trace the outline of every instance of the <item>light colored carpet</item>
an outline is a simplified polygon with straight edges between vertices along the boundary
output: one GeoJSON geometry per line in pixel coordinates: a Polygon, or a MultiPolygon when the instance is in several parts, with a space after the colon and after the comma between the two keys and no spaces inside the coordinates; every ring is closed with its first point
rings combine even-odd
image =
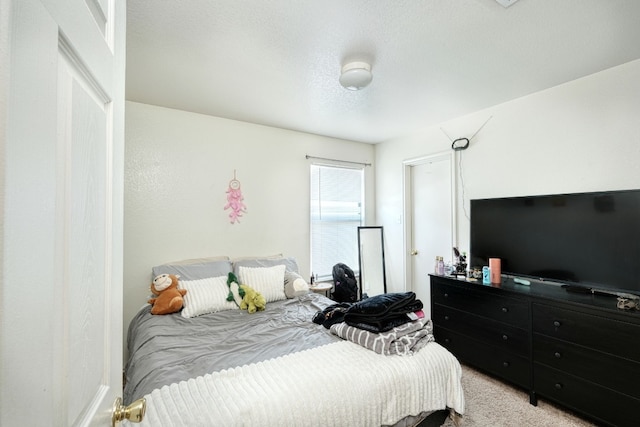
{"type": "MultiPolygon", "coordinates": [[[[538,399],[538,406],[529,405],[529,393],[492,378],[467,366],[463,365],[462,383],[465,396],[465,413],[459,427],[582,427],[595,425],[561,409],[542,399],[538,399]]],[[[453,422],[448,418],[442,427],[454,427],[453,422]]]]}

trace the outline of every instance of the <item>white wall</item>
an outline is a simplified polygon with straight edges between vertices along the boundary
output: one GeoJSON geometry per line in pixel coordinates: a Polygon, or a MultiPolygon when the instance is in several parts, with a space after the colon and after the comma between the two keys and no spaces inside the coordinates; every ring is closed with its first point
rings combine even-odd
{"type": "Polygon", "coordinates": [[[403,213],[402,186],[402,161],[450,149],[451,142],[441,129],[452,138],[469,137],[490,117],[491,119],[472,141],[470,147],[462,152],[462,171],[464,184],[464,201],[460,177],[458,175],[458,247],[469,251],[469,222],[462,207],[462,201],[468,213],[469,199],[507,196],[640,188],[640,59],[614,68],[426,129],[412,136],[382,143],[376,146],[377,219],[385,227],[388,291],[405,290],[403,264],[404,251],[403,225],[397,223],[397,217],[403,213]]]}
{"type": "MultiPolygon", "coordinates": [[[[403,264],[403,225],[396,220],[403,214],[402,164],[405,160],[448,150],[451,144],[440,128],[453,138],[471,136],[488,118],[492,118],[462,154],[465,206],[473,198],[619,189],[640,188],[640,60],[618,67],[425,129],[410,136],[374,146],[130,102],[126,104],[126,114],[124,270],[125,328],[148,294],[151,267],[165,262],[194,257],[225,255],[233,256],[283,253],[297,258],[303,275],[309,274],[308,190],[308,163],[304,154],[371,163],[375,154],[374,168],[366,168],[368,224],[384,225],[387,281],[389,292],[405,290],[403,264]],[[226,189],[235,169],[249,210],[239,224],[231,225],[224,210],[226,189]],[[373,190],[375,172],[375,215],[373,190]]],[[[458,202],[458,247],[468,251],[469,224],[458,202]]]]}
{"type": "MultiPolygon", "coordinates": [[[[304,276],[309,275],[310,242],[309,237],[309,161],[305,155],[372,163],[374,159],[374,146],[241,122],[127,101],[126,115],[124,261],[124,333],[132,317],[146,301],[153,266],[176,260],[220,255],[237,256],[269,255],[277,253],[295,257],[304,276]],[[247,211],[238,223],[232,225],[225,209],[227,187],[235,174],[241,184],[247,211]]],[[[365,169],[366,200],[365,215],[369,223],[375,219],[374,203],[373,166],[365,169]]]]}

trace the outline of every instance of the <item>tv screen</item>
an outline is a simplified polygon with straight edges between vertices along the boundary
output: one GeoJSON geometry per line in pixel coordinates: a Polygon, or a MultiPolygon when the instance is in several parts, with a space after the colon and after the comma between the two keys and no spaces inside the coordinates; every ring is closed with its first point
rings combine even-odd
{"type": "Polygon", "coordinates": [[[484,199],[470,200],[470,267],[488,266],[488,258],[500,258],[503,274],[558,281],[564,283],[579,284],[594,288],[611,289],[636,293],[640,292],[640,190],[621,191],[484,199]]]}

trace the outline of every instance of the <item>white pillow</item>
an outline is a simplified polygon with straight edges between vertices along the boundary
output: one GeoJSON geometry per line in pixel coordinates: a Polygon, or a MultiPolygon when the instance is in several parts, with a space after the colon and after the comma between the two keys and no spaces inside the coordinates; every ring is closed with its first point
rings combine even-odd
{"type": "Polygon", "coordinates": [[[209,313],[239,308],[234,301],[227,301],[229,290],[227,283],[227,276],[221,276],[195,280],[185,281],[180,280],[178,284],[178,288],[187,290],[184,300],[184,306],[182,312],[183,317],[190,318],[209,313]]]}
{"type": "Polygon", "coordinates": [[[254,289],[258,292],[262,294],[267,302],[271,302],[286,299],[284,288],[284,277],[286,265],[277,265],[272,267],[260,267],[256,268],[239,266],[239,278],[240,283],[248,286],[254,289]]]}

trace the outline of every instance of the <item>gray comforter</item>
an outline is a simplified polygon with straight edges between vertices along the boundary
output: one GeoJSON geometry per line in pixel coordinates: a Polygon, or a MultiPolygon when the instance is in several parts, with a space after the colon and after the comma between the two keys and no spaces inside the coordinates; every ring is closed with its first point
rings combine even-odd
{"type": "Polygon", "coordinates": [[[317,311],[321,311],[335,302],[318,294],[310,293],[300,297],[268,303],[265,311],[250,314],[241,310],[230,310],[186,319],[179,313],[168,315],[150,315],[150,305],[140,310],[130,323],[127,342],[129,357],[125,367],[125,379],[124,400],[126,405],[162,386],[220,370],[261,361],[326,344],[341,339],[310,320],[317,311]]]}

